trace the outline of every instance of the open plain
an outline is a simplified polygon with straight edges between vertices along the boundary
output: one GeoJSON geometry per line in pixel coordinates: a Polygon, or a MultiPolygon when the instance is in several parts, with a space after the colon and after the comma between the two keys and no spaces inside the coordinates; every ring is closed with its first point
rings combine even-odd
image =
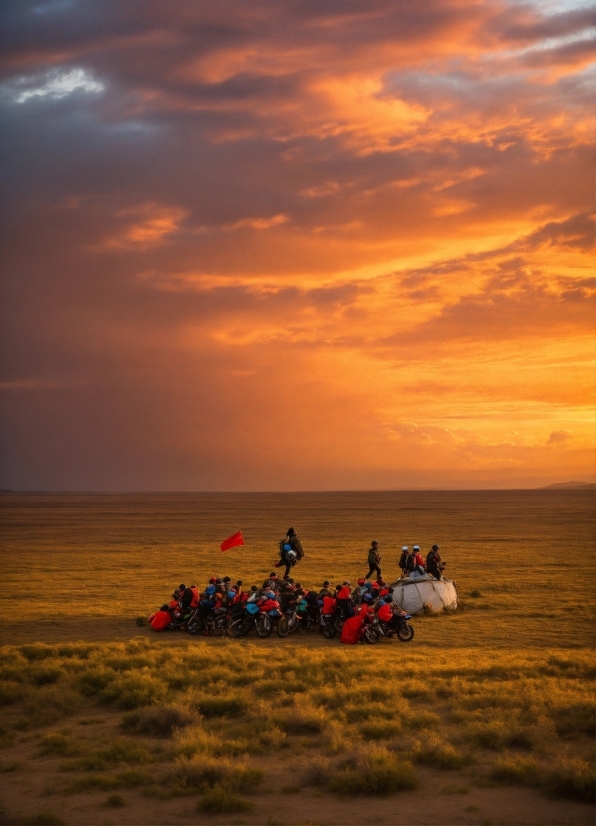
{"type": "Polygon", "coordinates": [[[245,823],[250,824],[592,824],[594,817],[594,490],[510,491],[299,494],[44,495],[2,494],[2,608],[0,774],[1,823],[41,824],[245,823]],[[414,618],[415,640],[349,647],[303,631],[285,640],[191,638],[182,632],[157,634],[135,622],[159,606],[179,582],[195,580],[201,587],[214,572],[260,584],[275,558],[277,541],[293,523],[307,552],[295,575],[308,587],[364,575],[369,540],[379,540],[384,576],[396,579],[399,546],[419,542],[425,551],[438,540],[463,604],[455,614],[414,618]],[[218,542],[240,528],[247,545],[221,554],[218,542]]]}

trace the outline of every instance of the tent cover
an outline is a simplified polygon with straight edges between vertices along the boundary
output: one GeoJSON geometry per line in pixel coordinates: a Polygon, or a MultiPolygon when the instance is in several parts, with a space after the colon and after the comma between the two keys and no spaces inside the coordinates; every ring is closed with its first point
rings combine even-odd
{"type": "Polygon", "coordinates": [[[394,602],[408,613],[414,615],[425,611],[432,612],[455,611],[458,604],[458,598],[454,581],[443,578],[439,581],[425,575],[417,578],[411,578],[407,577],[392,584],[394,602]]]}

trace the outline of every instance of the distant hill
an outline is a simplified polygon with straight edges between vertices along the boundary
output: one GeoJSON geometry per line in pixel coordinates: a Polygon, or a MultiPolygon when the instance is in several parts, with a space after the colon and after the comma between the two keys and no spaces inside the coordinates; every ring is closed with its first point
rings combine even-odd
{"type": "Polygon", "coordinates": [[[592,488],[596,487],[596,483],[590,483],[575,481],[570,481],[568,482],[556,483],[545,486],[539,489],[553,489],[576,488],[592,488]]]}

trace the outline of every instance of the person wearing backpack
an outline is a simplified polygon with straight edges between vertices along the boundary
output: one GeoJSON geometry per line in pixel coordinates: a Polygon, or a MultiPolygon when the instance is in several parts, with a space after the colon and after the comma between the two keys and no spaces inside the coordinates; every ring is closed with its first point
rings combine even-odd
{"type": "Polygon", "coordinates": [[[377,578],[378,579],[382,577],[380,566],[381,556],[378,551],[378,542],[374,539],[371,543],[371,548],[369,549],[368,556],[369,571],[364,578],[366,580],[370,579],[372,575],[376,570],[377,578]]]}
{"type": "Polygon", "coordinates": [[[413,578],[424,575],[426,573],[424,565],[424,561],[420,553],[420,548],[416,544],[408,555],[406,562],[406,570],[409,576],[413,578]]]}
{"type": "Polygon", "coordinates": [[[442,570],[444,566],[439,553],[440,547],[436,544],[434,544],[426,557],[426,568],[427,572],[438,580],[442,580],[442,570]]]}
{"type": "Polygon", "coordinates": [[[406,564],[409,551],[409,546],[402,546],[400,559],[399,560],[399,567],[401,570],[401,578],[405,577],[407,573],[406,564]]]}
{"type": "Polygon", "coordinates": [[[298,537],[294,528],[290,527],[287,532],[285,539],[281,540],[279,544],[280,550],[280,559],[276,566],[286,565],[283,579],[287,580],[290,574],[291,568],[299,562],[304,556],[304,552],[302,544],[298,537]]]}

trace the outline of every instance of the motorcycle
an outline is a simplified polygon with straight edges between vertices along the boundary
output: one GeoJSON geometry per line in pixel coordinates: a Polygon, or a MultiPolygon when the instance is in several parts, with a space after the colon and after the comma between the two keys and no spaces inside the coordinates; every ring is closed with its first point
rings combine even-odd
{"type": "Polygon", "coordinates": [[[336,618],[334,614],[323,614],[322,611],[319,615],[319,628],[324,637],[328,639],[333,639],[338,632],[336,626],[336,618]]]}
{"type": "Polygon", "coordinates": [[[229,618],[227,613],[214,613],[211,611],[206,615],[200,612],[198,607],[187,621],[186,630],[192,635],[202,634],[206,635],[223,636],[228,626],[229,618]]]}
{"type": "Polygon", "coordinates": [[[261,612],[256,603],[249,603],[244,612],[239,618],[232,621],[227,627],[227,635],[233,638],[247,635],[254,628],[257,634],[261,638],[267,638],[271,633],[273,629],[273,623],[271,618],[265,613],[261,612]],[[256,610],[251,610],[249,606],[256,610]]]}
{"type": "Polygon", "coordinates": [[[398,614],[394,614],[393,619],[389,622],[378,621],[378,628],[382,636],[391,637],[395,634],[400,641],[407,642],[412,640],[414,636],[414,628],[408,621],[412,616],[403,611],[398,614]]]}
{"type": "Polygon", "coordinates": [[[285,637],[294,632],[298,629],[301,618],[298,613],[296,605],[285,610],[277,622],[277,632],[280,637],[285,637]]]}

